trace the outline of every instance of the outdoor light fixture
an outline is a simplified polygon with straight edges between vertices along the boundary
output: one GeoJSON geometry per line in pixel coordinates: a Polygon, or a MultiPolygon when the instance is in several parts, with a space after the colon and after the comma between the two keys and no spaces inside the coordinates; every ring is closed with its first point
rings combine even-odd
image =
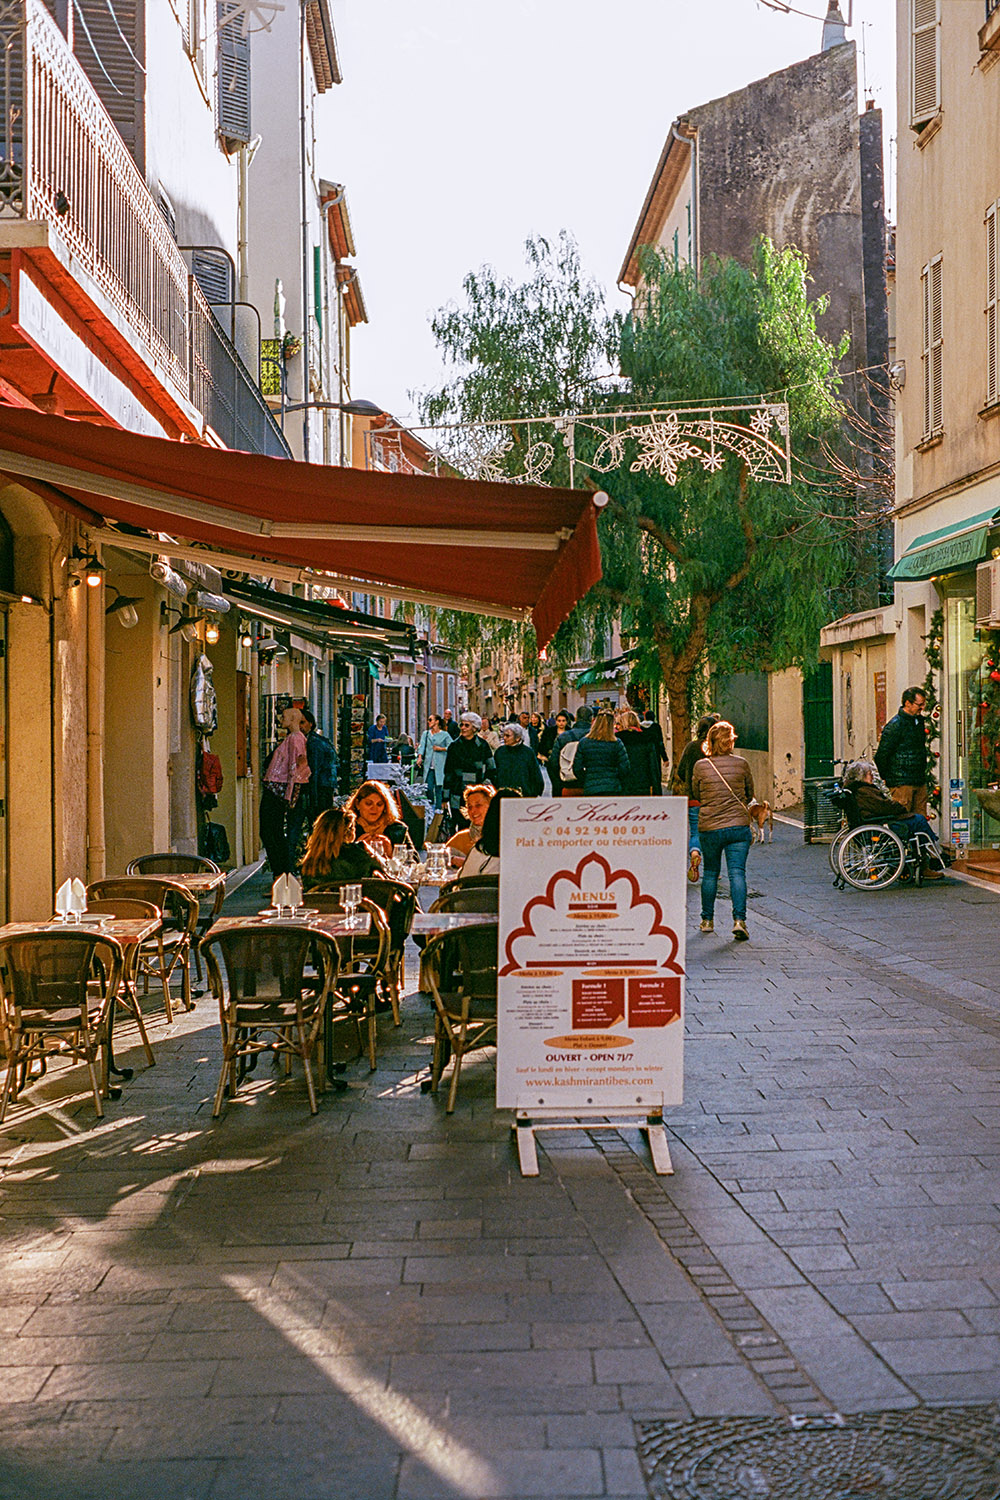
{"type": "Polygon", "coordinates": [[[85,552],[75,545],[70,554],[70,561],[80,564],[78,568],[68,579],[69,586],[76,587],[83,581],[90,587],[95,588],[102,583],[104,570],[103,565],[93,552],[85,552]]]}
{"type": "Polygon", "coordinates": [[[135,605],[144,602],[140,596],[127,596],[123,594],[113,585],[107,585],[117,596],[105,609],[106,616],[115,616],[122,627],[129,630],[139,624],[139,616],[135,605]]]}
{"type": "Polygon", "coordinates": [[[205,641],[209,644],[215,644],[219,641],[220,635],[220,628],[218,622],[212,620],[205,622],[205,641]]]}
{"type": "Polygon", "coordinates": [[[258,643],[258,655],[264,663],[268,663],[278,656],[288,655],[286,648],[273,638],[268,638],[258,643]]]}
{"type": "Polygon", "coordinates": [[[169,634],[179,633],[186,640],[191,642],[199,639],[199,620],[167,605],[166,601],[162,601],[160,606],[161,624],[165,624],[168,617],[172,614],[177,614],[180,618],[170,627],[169,634]]]}
{"type": "Polygon", "coordinates": [[[253,645],[253,636],[249,626],[245,621],[241,621],[240,626],[239,645],[245,649],[251,649],[253,645]]]}

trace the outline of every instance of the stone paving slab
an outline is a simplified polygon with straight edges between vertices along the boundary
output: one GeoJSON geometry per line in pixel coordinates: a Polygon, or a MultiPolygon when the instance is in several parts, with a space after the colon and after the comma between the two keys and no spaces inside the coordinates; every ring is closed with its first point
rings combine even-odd
{"type": "MultiPolygon", "coordinates": [[[[686,1105],[670,1114],[675,1176],[655,1179],[638,1131],[604,1141],[580,1131],[541,1141],[541,1177],[521,1180],[506,1121],[492,1110],[490,1056],[467,1063],[454,1117],[420,1091],[431,1027],[425,999],[410,995],[399,1032],[381,1017],[379,1070],[349,1060],[344,1093],[328,1093],[312,1119],[300,1083],[261,1066],[219,1123],[209,1119],[219,1061],[217,1024],[208,999],[168,1030],[158,1009],[149,1007],[157,1068],[146,1069],[127,1026],[120,1047],[137,1075],[97,1124],[80,1077],[56,1067],[11,1110],[0,1144],[0,1500],[139,1500],[144,1497],[409,1500],[643,1497],[632,1420],[869,1409],[1000,1398],[1000,983],[986,938],[998,897],[948,881],[922,891],[833,892],[823,847],[805,848],[784,828],[773,845],[751,853],[750,945],[700,935],[691,909],[686,1105]]],[[[253,882],[231,904],[255,910],[253,882]]]]}

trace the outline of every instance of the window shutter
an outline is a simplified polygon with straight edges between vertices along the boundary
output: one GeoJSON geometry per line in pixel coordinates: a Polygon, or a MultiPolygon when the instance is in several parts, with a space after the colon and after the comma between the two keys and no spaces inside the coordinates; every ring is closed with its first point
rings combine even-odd
{"type": "Polygon", "coordinates": [[[217,0],[218,37],[217,114],[219,132],[224,139],[244,143],[251,139],[250,82],[250,35],[243,35],[241,15],[232,16],[232,0],[217,0]]]}
{"type": "Polygon", "coordinates": [[[998,240],[998,211],[1000,203],[993,203],[987,213],[986,224],[987,280],[986,315],[987,362],[987,384],[986,405],[992,405],[1000,401],[1000,361],[998,352],[998,292],[1000,288],[1000,244],[998,240]]]}
{"type": "Polygon", "coordinates": [[[923,337],[924,405],[923,436],[926,439],[943,431],[943,326],[942,303],[942,261],[939,255],[922,270],[923,294],[923,337]]]}
{"type": "Polygon", "coordinates": [[[145,97],[145,36],[143,0],[113,0],[113,7],[105,0],[75,0],[74,51],[81,66],[112,119],[114,125],[140,170],[145,171],[144,101],[145,97]]]}
{"type": "Polygon", "coordinates": [[[210,250],[199,249],[192,252],[192,273],[206,300],[211,305],[226,304],[232,301],[234,294],[232,287],[232,270],[228,257],[223,253],[214,253],[210,250]]]}
{"type": "Polygon", "coordinates": [[[911,74],[911,126],[916,128],[926,123],[936,115],[940,108],[940,0],[911,0],[911,47],[910,52],[911,74]]]}

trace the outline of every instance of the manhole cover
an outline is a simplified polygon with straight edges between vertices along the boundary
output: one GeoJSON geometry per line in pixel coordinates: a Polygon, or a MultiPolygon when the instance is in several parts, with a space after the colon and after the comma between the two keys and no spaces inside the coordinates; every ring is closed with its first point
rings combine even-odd
{"type": "Polygon", "coordinates": [[[1000,1425],[997,1408],[991,1405],[796,1419],[750,1418],[636,1422],[640,1457],[654,1500],[997,1500],[1000,1495],[1000,1425]]]}

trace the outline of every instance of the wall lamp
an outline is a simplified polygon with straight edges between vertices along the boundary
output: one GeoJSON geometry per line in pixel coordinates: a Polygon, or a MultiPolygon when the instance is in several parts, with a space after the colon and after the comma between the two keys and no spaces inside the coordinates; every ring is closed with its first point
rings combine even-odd
{"type": "Polygon", "coordinates": [[[281,415],[302,410],[328,409],[339,410],[349,415],[366,416],[378,416],[386,414],[383,408],[368,400],[359,398],[342,402],[324,400],[284,405],[281,415]]]}
{"type": "Polygon", "coordinates": [[[241,621],[239,628],[239,645],[245,649],[251,649],[253,645],[254,641],[250,626],[246,621],[241,621]]]}
{"type": "Polygon", "coordinates": [[[220,627],[218,622],[214,620],[205,620],[205,641],[209,644],[215,644],[219,641],[220,635],[220,627]]]}
{"type": "Polygon", "coordinates": [[[105,609],[105,616],[115,616],[122,627],[129,630],[139,624],[139,617],[136,606],[143,602],[142,597],[125,595],[113,585],[107,585],[117,596],[105,609]]]}
{"type": "Polygon", "coordinates": [[[170,634],[180,633],[183,639],[192,642],[199,639],[199,621],[195,617],[185,614],[182,610],[171,608],[165,601],[161,601],[160,610],[161,624],[165,624],[170,615],[176,614],[180,617],[169,629],[170,634]]]}
{"type": "Polygon", "coordinates": [[[75,571],[71,573],[67,581],[70,587],[76,587],[84,582],[91,588],[99,586],[103,579],[104,567],[94,552],[86,552],[75,545],[70,554],[70,561],[78,565],[75,571]]]}

